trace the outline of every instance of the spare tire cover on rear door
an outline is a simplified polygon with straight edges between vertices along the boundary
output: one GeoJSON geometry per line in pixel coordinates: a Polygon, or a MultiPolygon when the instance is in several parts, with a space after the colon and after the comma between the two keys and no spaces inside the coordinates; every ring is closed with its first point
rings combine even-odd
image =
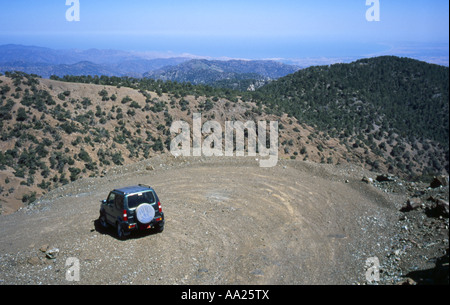
{"type": "Polygon", "coordinates": [[[150,223],[153,219],[155,215],[155,211],[152,205],[145,203],[140,205],[139,205],[137,209],[136,208],[136,213],[138,221],[143,224],[146,224],[150,223]]]}

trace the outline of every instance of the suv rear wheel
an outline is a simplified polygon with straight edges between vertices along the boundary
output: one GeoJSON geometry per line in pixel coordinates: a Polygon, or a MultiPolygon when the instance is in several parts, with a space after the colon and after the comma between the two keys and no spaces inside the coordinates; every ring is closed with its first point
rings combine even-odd
{"type": "Polygon", "coordinates": [[[124,229],[123,231],[123,227],[121,223],[117,223],[117,234],[118,238],[122,240],[125,239],[126,235],[124,229]]]}

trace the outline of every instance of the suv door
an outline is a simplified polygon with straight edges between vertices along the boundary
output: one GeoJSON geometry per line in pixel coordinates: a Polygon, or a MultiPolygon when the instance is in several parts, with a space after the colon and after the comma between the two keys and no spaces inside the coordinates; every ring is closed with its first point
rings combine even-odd
{"type": "Polygon", "coordinates": [[[114,206],[114,213],[113,211],[114,220],[115,222],[118,218],[122,218],[124,209],[124,196],[121,194],[117,194],[115,195],[114,206]]]}
{"type": "Polygon", "coordinates": [[[107,222],[114,224],[116,219],[114,215],[115,213],[115,202],[116,194],[113,192],[112,192],[108,195],[104,209],[106,213],[107,222]]]}

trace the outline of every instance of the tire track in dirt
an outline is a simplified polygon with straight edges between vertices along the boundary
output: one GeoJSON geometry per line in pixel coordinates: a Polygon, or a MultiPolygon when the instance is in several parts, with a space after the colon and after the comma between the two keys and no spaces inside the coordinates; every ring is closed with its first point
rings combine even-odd
{"type": "Polygon", "coordinates": [[[354,248],[371,249],[373,239],[365,238],[376,233],[360,228],[355,220],[362,215],[388,210],[376,202],[383,199],[381,194],[366,195],[364,189],[358,190],[332,175],[316,175],[316,168],[309,165],[296,167],[294,162],[268,169],[259,168],[255,162],[240,160],[190,162],[168,159],[170,166],[150,171],[140,171],[138,166],[127,172],[96,179],[76,182],[65,191],[56,191],[54,198],[47,199],[47,203],[7,216],[1,216],[0,228],[3,233],[0,239],[0,252],[6,262],[13,255],[21,257],[21,261],[10,270],[0,263],[1,276],[18,283],[65,283],[64,263],[67,256],[81,259],[82,284],[122,283],[153,284],[342,284],[355,282],[363,276],[364,258],[354,259],[354,248]],[[162,234],[137,234],[125,241],[116,240],[114,230],[102,230],[95,226],[100,201],[114,188],[138,183],[151,184],[159,194],[166,217],[166,228],[162,234]],[[30,257],[39,256],[38,246],[46,243],[57,246],[61,253],[57,260],[49,263],[45,259],[31,268],[26,262],[30,257]],[[22,230],[11,228],[13,224],[22,230]]]}

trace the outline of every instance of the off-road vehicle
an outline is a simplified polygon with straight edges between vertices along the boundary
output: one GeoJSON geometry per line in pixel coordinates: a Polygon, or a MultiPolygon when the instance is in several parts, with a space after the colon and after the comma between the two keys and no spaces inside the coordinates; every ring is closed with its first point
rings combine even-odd
{"type": "Polygon", "coordinates": [[[124,239],[133,231],[155,229],[159,232],[163,232],[165,220],[160,201],[154,189],[149,186],[138,184],[140,185],[115,189],[109,193],[107,199],[102,201],[100,209],[100,214],[99,218],[100,224],[104,227],[113,226],[117,231],[117,235],[120,239],[124,239]]]}

